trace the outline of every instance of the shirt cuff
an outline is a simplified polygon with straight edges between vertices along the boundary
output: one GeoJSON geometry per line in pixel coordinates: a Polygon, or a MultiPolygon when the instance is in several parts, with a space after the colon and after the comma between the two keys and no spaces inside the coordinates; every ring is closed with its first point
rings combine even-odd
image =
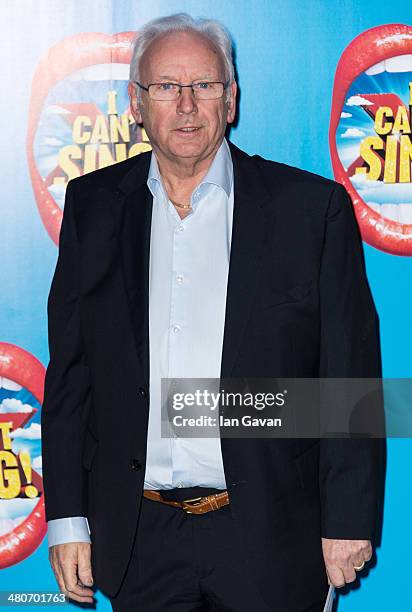
{"type": "Polygon", "coordinates": [[[48,530],[48,547],[60,544],[75,542],[86,542],[91,543],[89,525],[86,517],[79,516],[81,517],[69,517],[50,520],[47,522],[48,530]]]}

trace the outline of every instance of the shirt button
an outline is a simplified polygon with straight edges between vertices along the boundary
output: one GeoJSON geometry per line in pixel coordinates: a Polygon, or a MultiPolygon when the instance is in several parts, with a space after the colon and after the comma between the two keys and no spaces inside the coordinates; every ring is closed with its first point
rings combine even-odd
{"type": "Polygon", "coordinates": [[[136,471],[140,470],[142,466],[139,460],[137,459],[132,459],[131,462],[131,468],[136,471]]]}
{"type": "Polygon", "coordinates": [[[179,284],[181,284],[183,282],[184,278],[184,276],[180,274],[178,274],[177,276],[176,274],[176,279],[179,284]]]}
{"type": "Polygon", "coordinates": [[[139,387],[139,389],[138,390],[140,395],[145,398],[147,397],[147,393],[145,389],[143,387],[139,387]]]}
{"type": "Polygon", "coordinates": [[[174,325],[173,328],[172,327],[174,333],[179,333],[181,329],[179,325],[174,325]]]}
{"type": "Polygon", "coordinates": [[[184,227],[183,224],[181,224],[177,227],[177,231],[179,232],[183,232],[184,231],[184,227]]]}

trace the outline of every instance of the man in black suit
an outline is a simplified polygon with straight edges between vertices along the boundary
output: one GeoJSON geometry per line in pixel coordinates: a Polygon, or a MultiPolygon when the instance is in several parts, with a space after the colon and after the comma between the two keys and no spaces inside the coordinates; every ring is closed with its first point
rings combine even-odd
{"type": "Polygon", "coordinates": [[[179,15],[153,21],[140,30],[134,49],[129,88],[132,113],[147,131],[154,151],[70,181],[68,186],[57,261],[48,303],[50,355],[42,416],[44,483],[51,563],[61,590],[75,601],[92,602],[93,583],[109,596],[114,610],[231,610],[322,611],[329,583],[339,587],[355,579],[356,571],[371,559],[378,503],[381,441],[364,439],[221,438],[185,441],[161,439],[159,382],[162,376],[234,378],[375,377],[381,375],[377,316],[366,281],[360,241],[349,197],[341,185],[310,173],[244,153],[223,138],[227,127],[236,117],[236,93],[230,39],[220,24],[179,15]]]}

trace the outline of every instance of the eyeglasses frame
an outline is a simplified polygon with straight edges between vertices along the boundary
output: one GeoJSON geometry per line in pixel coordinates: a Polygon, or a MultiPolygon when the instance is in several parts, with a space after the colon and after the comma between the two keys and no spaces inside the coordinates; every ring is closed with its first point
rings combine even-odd
{"type": "MultiPolygon", "coordinates": [[[[178,96],[176,99],[164,100],[156,100],[149,95],[150,99],[157,101],[171,101],[178,100],[182,93],[182,87],[188,87],[192,88],[192,92],[195,98],[198,99],[193,88],[194,81],[190,84],[181,84],[173,82],[165,82],[163,83],[159,82],[149,83],[147,87],[143,86],[142,84],[137,81],[132,81],[137,85],[143,90],[149,92],[150,85],[169,84],[176,85],[180,88],[178,96]]],[[[223,85],[222,95],[217,98],[210,98],[210,100],[216,99],[220,99],[223,95],[224,92],[230,84],[230,79],[226,83],[221,81],[198,81],[201,83],[214,83],[214,84],[218,83],[223,85]]]]}

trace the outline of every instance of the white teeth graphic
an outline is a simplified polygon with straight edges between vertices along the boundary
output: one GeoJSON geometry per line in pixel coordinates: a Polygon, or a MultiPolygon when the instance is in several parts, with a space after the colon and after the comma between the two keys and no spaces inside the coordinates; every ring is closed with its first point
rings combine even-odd
{"type": "Polygon", "coordinates": [[[383,217],[400,223],[407,224],[412,223],[412,183],[385,183],[381,181],[369,181],[364,174],[356,174],[349,178],[356,189],[367,205],[383,217]]]}
{"type": "Polygon", "coordinates": [[[381,73],[385,70],[385,61],[382,61],[372,66],[364,72],[370,76],[381,73]]]}
{"type": "MultiPolygon", "coordinates": [[[[0,536],[2,536],[10,532],[11,531],[22,522],[21,517],[18,517],[18,519],[6,518],[1,518],[0,521],[0,536]]],[[[26,517],[23,517],[23,521],[24,519],[26,517]]]]}
{"type": "Polygon", "coordinates": [[[129,65],[121,63],[104,63],[90,66],[81,69],[68,76],[68,79],[73,81],[82,80],[91,81],[124,80],[129,80],[129,65]]]}
{"type": "Polygon", "coordinates": [[[385,65],[387,72],[408,72],[412,71],[412,54],[407,54],[395,57],[385,60],[385,65]]]}
{"type": "Polygon", "coordinates": [[[20,391],[23,387],[14,381],[5,377],[0,377],[0,388],[3,388],[12,391],[20,391]]]}
{"type": "Polygon", "coordinates": [[[404,224],[408,224],[412,223],[412,205],[407,203],[393,204],[388,203],[386,204],[380,204],[372,202],[367,202],[367,205],[374,210],[383,217],[404,224]]]}
{"type": "Polygon", "coordinates": [[[412,54],[406,54],[402,55],[389,58],[374,65],[365,71],[366,75],[372,76],[386,71],[390,73],[401,72],[412,72],[412,54]]]}

